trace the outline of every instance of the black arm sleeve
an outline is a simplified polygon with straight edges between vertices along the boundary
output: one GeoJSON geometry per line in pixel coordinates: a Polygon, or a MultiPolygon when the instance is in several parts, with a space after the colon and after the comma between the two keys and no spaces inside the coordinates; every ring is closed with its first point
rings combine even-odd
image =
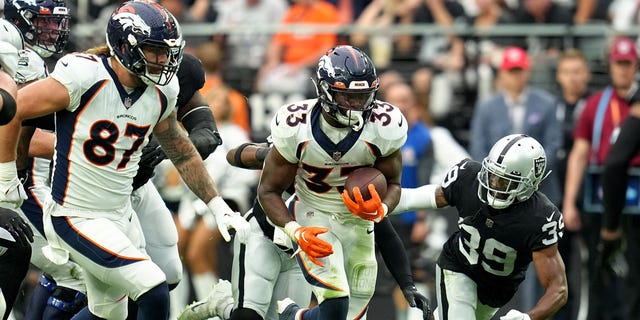
{"type": "Polygon", "coordinates": [[[385,264],[396,281],[401,288],[414,285],[409,260],[401,240],[392,225],[389,219],[385,218],[379,223],[374,224],[374,229],[375,241],[379,249],[385,264]]]}
{"type": "Polygon", "coordinates": [[[627,171],[630,162],[640,149],[640,118],[629,116],[624,122],[617,139],[609,151],[604,165],[603,180],[604,225],[607,229],[612,230],[618,229],[623,208],[625,204],[626,193],[628,177],[627,171]]]}
{"type": "Polygon", "coordinates": [[[180,120],[189,134],[189,137],[198,151],[202,159],[206,159],[222,142],[214,119],[211,111],[208,106],[201,106],[190,111],[180,120]]]}
{"type": "Polygon", "coordinates": [[[4,89],[0,88],[0,96],[2,96],[2,109],[0,109],[0,125],[4,125],[8,123],[12,120],[15,115],[16,111],[16,102],[14,98],[4,89]]]}

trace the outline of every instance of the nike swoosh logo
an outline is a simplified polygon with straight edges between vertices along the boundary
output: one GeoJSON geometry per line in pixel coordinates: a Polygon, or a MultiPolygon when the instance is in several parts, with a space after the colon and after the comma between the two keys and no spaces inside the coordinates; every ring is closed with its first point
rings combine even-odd
{"type": "Polygon", "coordinates": [[[553,219],[553,217],[556,211],[553,211],[550,216],[545,219],[549,222],[553,219]]]}
{"type": "Polygon", "coordinates": [[[399,127],[402,127],[403,123],[404,117],[401,117],[399,124],[398,122],[399,127]]]}
{"type": "Polygon", "coordinates": [[[368,234],[370,234],[374,232],[374,229],[367,229],[366,232],[368,234]]]}
{"type": "Polygon", "coordinates": [[[69,66],[68,65],[68,63],[66,62],[61,62],[61,64],[65,67],[69,66]]]}
{"type": "Polygon", "coordinates": [[[467,162],[463,162],[465,163],[461,164],[459,168],[461,169],[459,170],[463,170],[465,169],[467,164],[469,163],[467,162]]]}
{"type": "Polygon", "coordinates": [[[278,115],[276,115],[275,118],[275,123],[277,127],[279,124],[278,115]]]}

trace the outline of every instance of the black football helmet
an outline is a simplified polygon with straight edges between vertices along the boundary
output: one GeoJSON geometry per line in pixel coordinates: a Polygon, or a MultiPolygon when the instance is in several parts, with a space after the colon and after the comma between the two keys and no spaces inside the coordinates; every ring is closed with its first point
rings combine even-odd
{"type": "Polygon", "coordinates": [[[5,0],[5,6],[4,10],[5,18],[11,22],[17,27],[23,35],[25,42],[31,46],[33,50],[43,57],[48,57],[56,53],[62,53],[68,44],[69,38],[69,22],[70,16],[69,11],[64,0],[5,0]]]}
{"type": "Polygon", "coordinates": [[[137,76],[148,85],[167,85],[176,73],[181,62],[185,43],[182,36],[179,24],[173,15],[166,9],[159,4],[144,0],[124,2],[112,15],[108,24],[106,33],[107,43],[113,56],[128,70],[137,76]],[[156,61],[150,61],[145,55],[145,51],[155,53],[156,61]]]}
{"type": "Polygon", "coordinates": [[[352,127],[355,131],[359,131],[363,126],[371,111],[375,106],[375,98],[379,85],[377,73],[372,61],[363,51],[356,47],[345,45],[329,49],[320,60],[316,71],[317,79],[316,86],[319,100],[325,112],[343,125],[352,127]]]}

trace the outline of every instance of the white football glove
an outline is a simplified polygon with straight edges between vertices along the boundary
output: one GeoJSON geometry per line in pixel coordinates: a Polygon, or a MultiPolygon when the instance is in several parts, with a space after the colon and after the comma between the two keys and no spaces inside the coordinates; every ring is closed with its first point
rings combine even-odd
{"type": "Polygon", "coordinates": [[[505,315],[500,317],[500,320],[531,320],[531,319],[528,314],[512,309],[505,315]]]}
{"type": "Polygon", "coordinates": [[[17,175],[15,160],[10,162],[0,163],[0,206],[11,209],[16,209],[20,207],[23,201],[27,199],[27,195],[17,175]]]}
{"type": "Polygon", "coordinates": [[[250,224],[237,212],[232,211],[226,203],[220,196],[216,196],[206,204],[209,210],[214,214],[218,228],[225,241],[229,242],[231,239],[228,229],[233,228],[236,232],[236,236],[241,243],[245,243],[250,233],[250,224]]]}

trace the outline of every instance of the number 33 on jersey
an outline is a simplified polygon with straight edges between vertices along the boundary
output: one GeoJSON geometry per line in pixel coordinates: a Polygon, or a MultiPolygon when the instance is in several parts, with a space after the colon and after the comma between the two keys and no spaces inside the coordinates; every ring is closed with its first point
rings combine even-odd
{"type": "Polygon", "coordinates": [[[296,194],[303,202],[312,203],[319,209],[352,216],[341,199],[342,189],[348,174],[360,167],[372,167],[378,158],[389,156],[401,148],[406,139],[407,126],[406,121],[398,108],[378,100],[362,129],[355,131],[345,128],[332,130],[344,130],[345,136],[336,144],[321,129],[321,107],[315,98],[294,104],[286,105],[278,110],[271,123],[271,130],[274,146],[287,161],[298,164],[299,168],[295,180],[296,194]]]}

